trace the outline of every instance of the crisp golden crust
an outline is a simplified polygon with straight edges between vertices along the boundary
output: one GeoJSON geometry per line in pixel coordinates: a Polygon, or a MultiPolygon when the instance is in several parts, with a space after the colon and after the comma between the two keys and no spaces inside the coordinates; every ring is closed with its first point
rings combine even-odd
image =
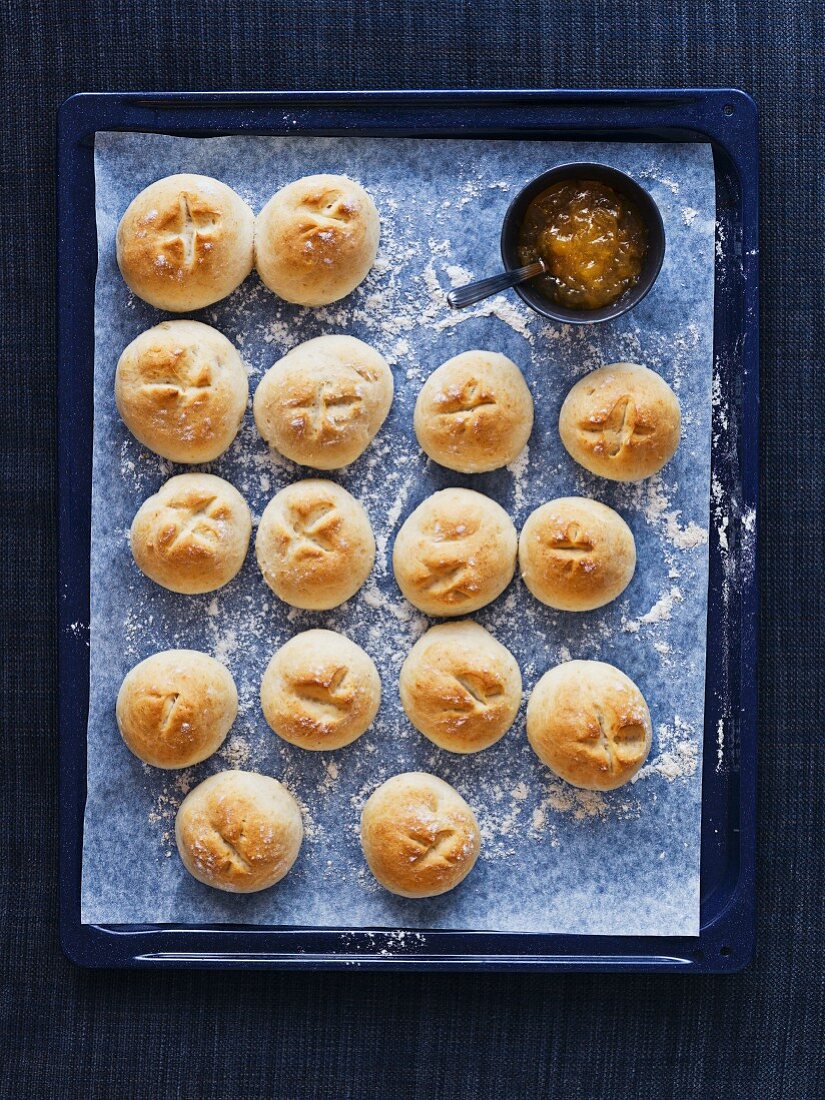
{"type": "Polygon", "coordinates": [[[480,625],[468,620],[436,625],[426,632],[414,645],[401,669],[399,687],[402,705],[409,719],[417,729],[440,748],[457,753],[470,753],[482,750],[498,741],[513,724],[521,701],[522,683],[520,671],[513,655],[480,625]]]}
{"type": "Polygon", "coordinates": [[[240,356],[229,340],[210,326],[191,320],[173,320],[164,322],[142,333],[129,344],[120,357],[115,378],[115,398],[118,410],[128,429],[142,444],[161,456],[178,463],[203,463],[213,461],[230,446],[242,422],[248,399],[248,378],[240,356]]]}
{"type": "Polygon", "coordinates": [[[612,508],[588,498],[568,497],[548,502],[531,512],[519,538],[519,564],[522,577],[530,592],[542,602],[556,609],[570,611],[586,611],[600,607],[618,597],[628,585],[635,571],[636,552],[633,534],[623,519],[612,508]]]}
{"type": "Polygon", "coordinates": [[[312,175],[286,185],[271,198],[257,217],[255,231],[255,260],[258,273],[266,286],[286,301],[309,306],[325,305],[343,298],[363,281],[375,261],[380,231],[378,214],[371,196],[357,183],[340,175],[312,175]]]}
{"type": "Polygon", "coordinates": [[[395,542],[393,553],[393,567],[397,583],[408,601],[428,615],[449,617],[467,614],[480,608],[493,600],[506,588],[514,573],[517,544],[515,528],[506,512],[493,500],[472,490],[453,488],[437,492],[423,501],[402,525],[395,542]]]}
{"type": "Polygon", "coordinates": [[[180,174],[159,179],[139,193],[126,210],[118,226],[116,242],[118,263],[125,281],[136,295],[160,309],[181,312],[203,308],[231,294],[251,271],[253,258],[254,216],[247,204],[229,187],[217,180],[202,175],[180,174]]]}
{"type": "Polygon", "coordinates": [[[270,501],[261,517],[255,546],[258,563],[266,582],[279,598],[295,607],[316,610],[325,610],[338,606],[357,592],[371,571],[375,556],[375,542],[366,512],[361,504],[339,485],[323,479],[308,479],[287,486],[270,501]]]}
{"type": "Polygon", "coordinates": [[[324,751],[336,749],[352,743],[365,732],[375,717],[381,700],[381,684],[374,662],[360,647],[339,633],[330,630],[314,629],[296,635],[273,656],[263,676],[261,687],[261,703],[265,718],[275,733],[285,740],[304,749],[324,751]]]}
{"type": "Polygon", "coordinates": [[[180,806],[174,825],[179,854],[186,870],[203,884],[225,891],[243,893],[260,891],[274,885],[288,873],[297,858],[303,838],[303,824],[297,802],[281,783],[271,777],[245,771],[225,771],[212,776],[193,789],[180,806]]]}
{"type": "Polygon", "coordinates": [[[251,516],[245,501],[233,486],[216,475],[189,473],[170,478],[155,495],[147,499],[136,514],[131,527],[130,540],[134,559],[141,571],[161,586],[179,593],[194,594],[212,591],[228,583],[239,571],[246,555],[251,534],[251,516]]]}
{"type": "Polygon", "coordinates": [[[612,790],[628,782],[641,768],[651,748],[652,730],[650,714],[642,693],[632,680],[612,665],[595,661],[571,661],[549,670],[535,686],[527,708],[527,731],[529,742],[539,758],[561,778],[579,788],[594,790],[612,790]]]}
{"type": "Polygon", "coordinates": [[[655,474],[673,457],[679,445],[681,426],[680,406],[676,395],[661,377],[644,366],[628,363],[617,363],[595,370],[576,383],[567,395],[560,412],[559,429],[563,444],[573,459],[591,472],[607,479],[628,482],[640,480],[655,474]]]}
{"type": "Polygon", "coordinates": [[[414,426],[419,443],[429,457],[445,467],[467,473],[490,471],[506,465],[516,459],[526,444],[533,427],[533,400],[519,367],[504,355],[482,350],[473,350],[458,355],[444,363],[431,374],[420,391],[415,407],[414,426]]]}
{"type": "Polygon", "coordinates": [[[384,358],[370,346],[352,336],[330,335],[316,338],[297,346],[268,370],[255,391],[254,406],[255,426],[268,445],[295,462],[321,470],[330,470],[347,466],[360,456],[378,432],[389,411],[393,395],[392,373],[384,358]]]}
{"type": "Polygon", "coordinates": [[[230,672],[219,662],[206,654],[192,650],[169,650],[154,654],[132,668],[123,680],[116,702],[117,723],[125,744],[141,760],[156,767],[168,769],[189,767],[206,759],[221,746],[237,714],[238,700],[236,688],[230,672]]]}
{"type": "Polygon", "coordinates": [[[377,788],[366,802],[361,817],[361,844],[370,870],[384,888],[400,896],[414,898],[438,896],[456,887],[471,871],[478,857],[480,846],[480,832],[473,811],[455,789],[435,776],[420,771],[396,775],[377,788]]]}

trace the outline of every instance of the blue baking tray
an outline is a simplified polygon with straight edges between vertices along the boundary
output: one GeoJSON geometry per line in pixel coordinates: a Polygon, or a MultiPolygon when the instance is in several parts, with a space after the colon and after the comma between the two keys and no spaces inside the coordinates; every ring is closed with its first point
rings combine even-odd
{"type": "Polygon", "coordinates": [[[750,960],[754,943],[757,596],[754,532],[745,538],[736,517],[756,510],[758,486],[758,142],[756,104],[743,92],[731,89],[652,89],[646,90],[373,91],[369,92],[99,93],[74,95],[61,106],[58,123],[58,406],[60,869],[60,930],[63,949],[75,963],[94,967],[454,970],[458,969],[718,972],[739,970],[750,960]],[[701,932],[697,938],[600,937],[528,933],[425,930],[406,938],[385,930],[247,926],[83,925],[79,915],[89,682],[88,636],[93,402],[94,289],[97,258],[93,158],[95,132],[122,130],[197,136],[236,134],[290,134],[684,142],[712,143],[717,189],[717,245],[714,341],[715,366],[728,410],[727,428],[715,424],[711,467],[724,492],[731,517],[726,585],[716,526],[711,523],[701,853],[701,932]],[[720,727],[723,758],[717,756],[720,727]]]}

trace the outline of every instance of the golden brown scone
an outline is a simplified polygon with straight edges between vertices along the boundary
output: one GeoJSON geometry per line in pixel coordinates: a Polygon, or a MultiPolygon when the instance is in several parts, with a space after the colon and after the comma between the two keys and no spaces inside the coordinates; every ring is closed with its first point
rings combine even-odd
{"type": "Polygon", "coordinates": [[[314,629],[298,634],[282,646],[269,662],[261,684],[261,703],[266,720],[275,733],[288,742],[305,749],[327,751],[350,744],[363,734],[371,724],[379,708],[381,696],[381,684],[375,664],[362,648],[339,633],[330,630],[314,629]]]}
{"type": "Polygon", "coordinates": [[[631,530],[618,513],[598,501],[580,497],[566,497],[548,502],[533,511],[526,521],[519,540],[519,562],[522,578],[532,594],[547,606],[566,611],[588,611],[602,606],[619,596],[628,585],[635,571],[636,557],[635,542],[631,530]]]}
{"type": "Polygon", "coordinates": [[[325,305],[345,297],[363,281],[375,261],[380,233],[379,217],[372,198],[360,185],[344,176],[322,174],[305,177],[283,187],[271,198],[257,217],[255,228],[255,254],[257,271],[265,285],[284,300],[307,306],[325,305]]]}
{"type": "Polygon", "coordinates": [[[118,410],[126,426],[140,442],[154,452],[176,463],[207,463],[221,455],[233,442],[244,416],[249,392],[247,374],[238,352],[226,337],[210,326],[191,320],[173,320],[164,322],[142,333],[127,346],[118,362],[115,380],[115,398],[118,410]]]}
{"type": "Polygon", "coordinates": [[[118,263],[125,281],[135,294],[155,307],[173,312],[185,312],[203,308],[227,296],[234,291],[251,271],[253,259],[254,214],[238,194],[222,182],[203,175],[179,174],[159,179],[139,193],[126,210],[118,226],[116,242],[118,263]]]}
{"type": "Polygon", "coordinates": [[[493,500],[473,490],[451,488],[436,492],[422,502],[402,525],[395,542],[393,553],[393,567],[397,583],[406,599],[426,614],[446,617],[468,614],[491,602],[506,588],[514,573],[517,544],[515,528],[506,512],[493,500]]]}
{"type": "Polygon", "coordinates": [[[593,371],[577,382],[568,393],[560,411],[559,430],[563,444],[573,459],[591,472],[607,479],[625,482],[637,481],[655,474],[674,456],[680,442],[681,420],[679,402],[674,392],[660,376],[643,366],[630,363],[616,363],[593,371]]]}
{"type": "Polygon", "coordinates": [[[410,772],[394,776],[376,789],[365,804],[361,818],[361,843],[367,863],[378,882],[391,893],[410,898],[433,897],[453,889],[469,874],[476,862],[480,847],[480,832],[473,811],[453,787],[429,773],[410,772]]]}
{"type": "Polygon", "coordinates": [[[261,518],[255,545],[257,560],[265,581],[281,600],[296,607],[314,610],[326,610],[338,606],[357,592],[371,571],[375,556],[375,542],[366,511],[346,490],[331,481],[320,479],[306,479],[285,487],[268,504],[261,518]]]}
{"type": "Polygon", "coordinates": [[[494,744],[505,734],[515,719],[521,701],[522,685],[520,670],[512,654],[479,624],[468,620],[434,625],[415,644],[402,666],[399,684],[401,703],[409,719],[418,730],[439,747],[455,753],[473,753],[494,744]]]}
{"type": "Polygon", "coordinates": [[[510,463],[521,453],[530,435],[533,424],[533,401],[523,376],[516,364],[503,355],[489,351],[473,350],[458,355],[444,363],[431,374],[420,391],[415,407],[414,426],[418,442],[429,457],[443,466],[466,473],[475,473],[494,470],[510,463]]]}
{"type": "Polygon", "coordinates": [[[352,336],[327,334],[300,344],[272,366],[258,385],[254,399],[254,416],[259,433],[270,446],[296,463],[322,470],[337,469],[348,465],[360,456],[378,432],[389,411],[393,395],[393,379],[389,366],[376,350],[352,336]]]}
{"type": "Polygon", "coordinates": [[[238,698],[233,678],[225,666],[207,654],[193,650],[169,650],[154,654],[131,669],[124,679],[117,697],[116,716],[120,732],[127,747],[140,759],[153,766],[166,769],[189,767],[206,759],[220,747],[237,714],[238,698]]]}
{"type": "Polygon", "coordinates": [[[538,756],[556,775],[579,788],[594,790],[612,790],[629,781],[642,766],[651,748],[652,730],[650,714],[644,697],[634,682],[614,666],[596,661],[575,660],[557,666],[545,673],[535,686],[527,707],[527,731],[529,742],[538,756]]]}
{"type": "Polygon", "coordinates": [[[248,893],[266,889],[281,880],[292,867],[299,853],[303,837],[302,817],[297,802],[285,787],[273,777],[245,771],[225,771],[207,778],[189,793],[179,808],[175,824],[176,842],[182,862],[187,871],[202,883],[227,892],[248,893]]]}
{"type": "Polygon", "coordinates": [[[212,591],[228,583],[240,570],[248,549],[251,532],[251,518],[248,506],[235,488],[221,477],[200,473],[186,473],[171,478],[141,506],[132,523],[130,538],[134,559],[141,571],[161,586],[179,593],[194,594],[212,591]]]}

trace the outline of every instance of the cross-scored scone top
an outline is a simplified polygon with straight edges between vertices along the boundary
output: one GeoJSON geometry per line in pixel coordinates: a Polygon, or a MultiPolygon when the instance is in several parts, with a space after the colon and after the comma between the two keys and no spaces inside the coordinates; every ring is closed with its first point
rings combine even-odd
{"type": "Polygon", "coordinates": [[[139,510],[132,525],[131,543],[136,562],[142,571],[158,583],[175,591],[193,593],[211,591],[228,582],[239,570],[245,557],[251,531],[251,518],[247,504],[231,484],[213,475],[190,473],[171,478],[139,510]]]}
{"type": "Polygon", "coordinates": [[[631,394],[625,392],[608,408],[599,410],[581,419],[579,425],[583,445],[591,448],[595,454],[601,454],[608,458],[616,458],[627,448],[633,448],[642,440],[656,433],[656,425],[652,423],[648,411],[639,407],[631,394]]]}
{"type": "Polygon", "coordinates": [[[198,266],[207,262],[214,247],[223,217],[223,212],[217,204],[201,193],[182,189],[174,196],[170,196],[165,205],[146,214],[139,220],[138,225],[145,230],[149,240],[154,239],[158,266],[168,265],[174,277],[180,278],[198,266]]]}
{"type": "Polygon", "coordinates": [[[211,886],[231,892],[251,892],[269,887],[281,879],[293,865],[299,851],[303,834],[300,811],[294,799],[278,781],[267,776],[241,771],[225,771],[212,776],[191,791],[180,807],[175,826],[177,844],[185,867],[199,880],[211,886]]]}
{"type": "Polygon", "coordinates": [[[514,461],[522,451],[531,433],[533,421],[533,404],[531,394],[517,365],[501,354],[482,350],[475,350],[459,354],[441,365],[427,379],[417,399],[414,416],[414,425],[417,438],[425,452],[435,461],[450,468],[469,473],[493,470],[514,461]]]}
{"type": "Polygon", "coordinates": [[[356,592],[371,570],[375,554],[375,543],[367,516],[362,506],[338,484],[322,479],[308,479],[289,486],[276,495],[266,508],[260,522],[256,542],[256,555],[265,580],[279,597],[294,606],[321,609],[337,606],[356,592]]]}
{"type": "Polygon", "coordinates": [[[118,362],[115,378],[115,398],[119,412],[129,430],[146,446],[172,461],[192,464],[211,461],[226,450],[234,439],[244,415],[248,399],[248,379],[242,360],[229,340],[210,326],[190,320],[170,320],[144,331],[125,348],[118,362]]]}
{"type": "Polygon", "coordinates": [[[278,735],[291,743],[310,750],[336,749],[350,743],[366,731],[374,718],[380,702],[381,684],[375,665],[366,652],[346,637],[334,631],[314,629],[296,635],[276,652],[265,671],[261,686],[261,703],[267,722],[278,735]]]}
{"type": "Polygon", "coordinates": [[[269,369],[256,390],[254,404],[255,425],[269,445],[294,461],[320,469],[335,469],[348,465],[359,457],[372,440],[386,418],[393,397],[393,380],[388,364],[374,348],[355,338],[343,335],[329,335],[304,342],[286,354],[269,369]]]}
{"type": "Polygon", "coordinates": [[[681,421],[679,402],[674,392],[658,374],[642,365],[630,363],[617,363],[596,369],[578,381],[565,398],[560,414],[559,429],[563,444],[573,458],[591,472],[611,480],[637,481],[656,473],[674,454],[679,444],[681,421]]]}
{"type": "Polygon", "coordinates": [[[281,243],[287,258],[295,264],[313,268],[323,265],[342,264],[349,252],[356,252],[362,248],[366,227],[358,195],[354,191],[347,194],[335,184],[313,184],[295,191],[292,218],[283,231],[281,243]]]}
{"type": "Polygon", "coordinates": [[[389,780],[376,790],[365,805],[362,817],[362,844],[371,869],[381,884],[399,895],[412,897],[435,896],[454,888],[469,873],[477,859],[480,841],[478,826],[472,811],[457,791],[436,777],[423,773],[404,773],[389,780]]]}
{"type": "Polygon", "coordinates": [[[463,489],[447,489],[434,494],[423,502],[404,523],[396,540],[393,553],[393,564],[397,581],[405,597],[418,608],[432,615],[455,616],[476,610],[498,596],[512,578],[515,561],[516,537],[512,521],[497,503],[477,492],[463,489]]]}
{"type": "Polygon", "coordinates": [[[571,661],[551,669],[536,685],[528,707],[528,738],[540,758],[559,776],[576,786],[588,789],[609,790],[620,786],[632,778],[646,758],[651,745],[652,729],[648,707],[638,687],[621,671],[606,663],[594,661],[571,661]]]}
{"type": "Polygon", "coordinates": [[[156,180],[137,195],[124,213],[117,230],[117,259],[125,280],[135,294],[159,308],[180,312],[201,308],[221,299],[233,291],[251,270],[253,257],[254,215],[238,194],[221,181],[195,174],[183,173],[156,180]]]}

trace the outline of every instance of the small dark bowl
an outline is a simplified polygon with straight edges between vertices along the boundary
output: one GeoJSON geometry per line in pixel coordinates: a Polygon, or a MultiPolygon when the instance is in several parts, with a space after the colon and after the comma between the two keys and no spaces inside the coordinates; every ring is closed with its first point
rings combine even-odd
{"type": "Polygon", "coordinates": [[[510,205],[504,219],[501,236],[501,253],[505,268],[509,270],[521,266],[517,251],[520,228],[527,208],[535,197],[556,182],[572,179],[593,180],[607,184],[633,201],[644,219],[648,232],[648,247],[640,276],[636,284],[623,293],[613,304],[596,309],[574,309],[555,303],[532,286],[530,280],[513,288],[525,302],[545,318],[568,324],[591,324],[612,319],[631,309],[649,292],[660,272],[665,252],[665,232],[659,209],[647,191],[626,174],[604,164],[576,162],[558,165],[534,179],[521,190],[510,205]]]}

